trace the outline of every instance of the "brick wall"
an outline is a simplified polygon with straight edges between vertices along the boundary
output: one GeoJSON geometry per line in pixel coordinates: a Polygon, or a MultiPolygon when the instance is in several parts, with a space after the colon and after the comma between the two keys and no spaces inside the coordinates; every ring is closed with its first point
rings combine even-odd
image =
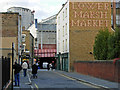
{"type": "MultiPolygon", "coordinates": [[[[0,13],[0,14],[2,17],[2,37],[15,37],[16,38],[16,42],[15,46],[18,53],[18,37],[19,39],[18,34],[19,33],[20,34],[18,27],[21,27],[19,26],[18,26],[18,22],[19,18],[17,17],[20,17],[18,13],[12,13],[2,12],[4,13],[0,13]]],[[[6,41],[7,43],[7,40],[6,41]]],[[[12,44],[12,41],[11,42],[12,44]]]]}
{"type": "MultiPolygon", "coordinates": [[[[43,44],[42,47],[44,49],[56,49],[56,44],[43,44]]],[[[39,49],[41,49],[41,44],[39,44],[39,49]]]]}
{"type": "Polygon", "coordinates": [[[25,34],[26,35],[25,40],[26,41],[22,43],[23,45],[23,43],[26,44],[25,49],[28,49],[26,50],[30,51],[30,43],[31,45],[30,40],[30,31],[26,30],[24,30],[23,29],[22,34],[25,34]]]}
{"type": "Polygon", "coordinates": [[[2,13],[2,36],[5,37],[17,37],[18,35],[18,15],[20,14],[14,13],[2,13]]]}
{"type": "Polygon", "coordinates": [[[26,52],[27,50],[30,51],[31,58],[33,58],[33,54],[34,42],[34,38],[30,32],[31,31],[25,30],[24,31],[23,29],[22,34],[25,34],[26,35],[25,40],[26,41],[21,43],[24,44],[26,44],[25,49],[27,49],[26,52]]]}
{"type": "Polygon", "coordinates": [[[114,81],[118,82],[119,81],[120,83],[120,77],[117,76],[120,76],[120,69],[117,68],[120,68],[120,61],[115,64],[113,64],[113,61],[76,61],[74,64],[74,71],[82,74],[89,75],[95,77],[104,79],[112,81],[114,81]]]}
{"type": "Polygon", "coordinates": [[[96,2],[92,3],[94,2],[70,2],[69,5],[69,44],[70,60],[70,66],[71,72],[73,69],[73,63],[75,60],[79,60],[83,61],[88,60],[92,60],[90,61],[94,60],[94,58],[93,54],[90,54],[90,52],[93,52],[93,47],[95,38],[99,30],[106,28],[108,28],[110,32],[111,30],[111,3],[108,2],[108,3],[96,2]],[[100,10],[98,7],[97,9],[96,5],[92,10],[89,6],[87,7],[87,4],[94,4],[94,5],[97,4],[99,5],[101,3],[101,5],[103,5],[100,10]],[[99,14],[97,18],[94,14],[92,18],[90,12],[94,13],[98,12],[99,14]],[[101,14],[99,13],[107,13],[103,15],[106,15],[104,16],[100,16],[101,14]],[[103,7],[104,5],[108,5],[108,7],[107,8],[103,7]],[[105,23],[104,21],[105,19],[105,23]],[[85,7],[82,7],[83,6],[85,7]],[[97,22],[94,22],[95,21],[97,22]]]}

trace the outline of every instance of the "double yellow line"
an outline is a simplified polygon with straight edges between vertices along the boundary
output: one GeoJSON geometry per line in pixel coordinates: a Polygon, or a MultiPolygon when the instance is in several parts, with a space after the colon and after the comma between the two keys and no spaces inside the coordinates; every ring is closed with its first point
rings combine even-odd
{"type": "Polygon", "coordinates": [[[82,84],[95,88],[99,88],[96,86],[94,86],[84,82],[80,81],[75,81],[77,80],[73,78],[63,74],[57,73],[59,72],[53,72],[59,75],[69,79],[77,82],[82,84]]]}
{"type": "Polygon", "coordinates": [[[72,78],[65,75],[61,74],[57,72],[53,72],[55,73],[66,78],[70,79],[71,80],[76,80],[72,78]]]}

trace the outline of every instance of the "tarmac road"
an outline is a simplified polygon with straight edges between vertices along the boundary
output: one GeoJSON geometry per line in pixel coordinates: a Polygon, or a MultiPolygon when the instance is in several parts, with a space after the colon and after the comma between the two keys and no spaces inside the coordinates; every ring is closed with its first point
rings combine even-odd
{"type": "Polygon", "coordinates": [[[49,89],[54,90],[78,90],[82,89],[80,90],[87,89],[91,90],[95,89],[93,90],[98,90],[98,87],[93,86],[88,84],[77,81],[69,77],[65,76],[61,74],[56,71],[39,71],[37,75],[39,77],[36,79],[31,79],[32,83],[31,88],[36,89],[34,88],[42,90],[42,89],[46,90],[47,89],[51,90],[49,89]]]}

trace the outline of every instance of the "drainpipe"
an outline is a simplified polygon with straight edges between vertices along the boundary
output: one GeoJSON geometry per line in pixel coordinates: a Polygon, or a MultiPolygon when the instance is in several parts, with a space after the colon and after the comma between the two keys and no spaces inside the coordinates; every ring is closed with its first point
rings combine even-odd
{"type": "Polygon", "coordinates": [[[115,29],[116,25],[116,0],[113,0],[113,29],[115,29]]]}

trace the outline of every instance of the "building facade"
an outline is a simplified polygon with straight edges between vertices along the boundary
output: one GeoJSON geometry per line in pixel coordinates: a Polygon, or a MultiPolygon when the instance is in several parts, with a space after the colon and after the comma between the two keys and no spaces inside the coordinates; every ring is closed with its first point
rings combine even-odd
{"type": "Polygon", "coordinates": [[[27,61],[31,66],[33,64],[34,52],[34,38],[32,34],[31,34],[29,30],[23,30],[22,33],[22,62],[25,61],[27,61]]]}
{"type": "Polygon", "coordinates": [[[2,23],[2,31],[1,29],[2,33],[1,35],[2,41],[2,47],[1,51],[2,49],[2,53],[3,55],[1,56],[9,57],[10,54],[11,56],[12,43],[13,41],[15,50],[14,55],[15,59],[20,60],[21,50],[21,38],[22,34],[21,23],[21,15],[20,17],[19,13],[13,13],[3,12],[1,13],[0,14],[2,18],[1,17],[2,23]]]}
{"type": "Polygon", "coordinates": [[[39,23],[37,25],[38,29],[37,34],[37,42],[38,46],[37,44],[38,48],[36,49],[35,50],[35,56],[39,58],[40,62],[40,66],[42,67],[43,62],[46,62],[51,63],[52,61],[56,62],[55,58],[56,52],[56,15],[54,15],[46,19],[44,19],[39,23]]]}
{"type": "Polygon", "coordinates": [[[38,46],[37,41],[37,19],[35,19],[34,22],[35,23],[31,25],[28,29],[34,38],[34,49],[37,49],[38,46]]]}
{"type": "Polygon", "coordinates": [[[16,12],[20,14],[22,19],[22,28],[25,28],[26,31],[34,22],[34,11],[32,11],[29,9],[21,7],[12,7],[6,10],[9,12],[16,12]]]}
{"type": "MultiPolygon", "coordinates": [[[[20,17],[19,13],[15,13],[1,12],[0,15],[0,23],[1,21],[0,28],[0,45],[1,43],[0,48],[0,59],[2,55],[4,57],[10,58],[9,61],[10,59],[9,64],[8,61],[4,61],[6,62],[4,64],[8,64],[6,65],[8,68],[7,68],[8,70],[6,74],[8,74],[7,77],[8,77],[10,73],[10,80],[12,80],[12,65],[16,60],[19,64],[21,59],[20,57],[21,55],[21,37],[22,33],[20,32],[22,32],[21,25],[21,15],[20,17]],[[12,43],[14,43],[14,51],[12,52],[12,43]],[[12,55],[13,53],[13,60],[15,61],[12,61],[12,55]],[[11,72],[8,72],[9,71],[11,72]]],[[[2,64],[4,63],[3,62],[1,59],[2,63],[2,64]]],[[[7,71],[5,69],[5,68],[3,70],[7,71]]],[[[3,75],[5,75],[4,73],[3,75]]],[[[6,79],[6,76],[5,77],[6,79]]]]}
{"type": "Polygon", "coordinates": [[[58,58],[57,63],[57,68],[63,70],[68,71],[69,63],[69,3],[64,4],[66,5],[63,4],[63,6],[59,13],[58,12],[57,19],[57,54],[58,58]]]}
{"type": "Polygon", "coordinates": [[[37,36],[38,42],[41,46],[39,48],[43,49],[42,48],[42,44],[56,44],[56,15],[54,15],[46,19],[44,19],[39,23],[38,23],[37,27],[38,25],[38,29],[37,36]]]}
{"type": "MultiPolygon", "coordinates": [[[[120,1],[118,2],[116,2],[116,26],[120,28],[120,1]]],[[[111,24],[113,27],[113,2],[111,5],[111,24]]]]}
{"type": "Polygon", "coordinates": [[[86,0],[82,0],[80,3],[80,0],[68,0],[63,6],[61,10],[58,12],[57,19],[57,58],[57,68],[61,70],[68,71],[72,71],[74,70],[73,65],[74,61],[79,60],[81,61],[94,60],[93,51],[93,46],[95,38],[95,37],[99,31],[100,30],[106,28],[108,28],[110,32],[111,30],[111,2],[96,2],[96,0],[90,0],[88,3],[86,0]]]}

